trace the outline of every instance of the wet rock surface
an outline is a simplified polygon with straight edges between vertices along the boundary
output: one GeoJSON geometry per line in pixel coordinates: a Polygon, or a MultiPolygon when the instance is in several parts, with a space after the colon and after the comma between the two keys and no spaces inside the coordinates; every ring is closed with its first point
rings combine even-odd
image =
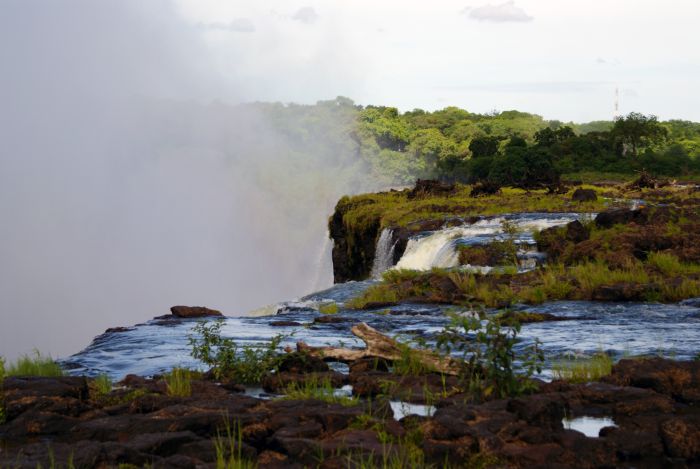
{"type": "Polygon", "coordinates": [[[211,309],[206,307],[198,306],[179,306],[174,306],[170,308],[172,315],[179,318],[190,318],[213,317],[220,317],[224,315],[220,311],[211,309]]]}
{"type": "MultiPolygon", "coordinates": [[[[602,382],[572,384],[564,382],[540,383],[534,394],[479,403],[472,402],[466,394],[452,393],[458,382],[442,382],[440,375],[400,376],[356,364],[349,378],[358,394],[375,395],[372,400],[360,399],[348,406],[316,400],[264,400],[228,391],[214,382],[194,380],[192,397],[166,396],[162,382],[131,376],[108,395],[96,396],[85,378],[8,378],[3,382],[8,421],[0,426],[0,467],[36,468],[38,463],[48,468],[52,459],[60,466],[72,460],[75,467],[117,467],[121,464],[160,467],[215,467],[217,445],[230,445],[236,454],[257,462],[259,467],[354,467],[351,461],[381,461],[390,455],[403,458],[407,451],[421,451],[425,462],[439,467],[447,461],[454,467],[467,467],[480,460],[484,467],[550,467],[573,468],[623,467],[696,467],[700,462],[700,362],[680,362],[658,359],[622,360],[602,382]],[[392,389],[402,392],[409,389],[436,408],[431,415],[402,417],[394,414],[388,403],[392,389]],[[606,417],[614,423],[600,429],[595,437],[563,426],[563,418],[606,417]],[[225,441],[216,438],[226,434],[226,428],[233,429],[235,436],[225,441]]],[[[297,357],[288,361],[294,375],[311,375],[297,357]]]]}

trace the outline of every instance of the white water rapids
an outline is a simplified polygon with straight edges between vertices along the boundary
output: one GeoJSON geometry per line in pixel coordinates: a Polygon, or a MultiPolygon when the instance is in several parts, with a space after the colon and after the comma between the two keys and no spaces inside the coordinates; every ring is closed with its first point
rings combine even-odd
{"type": "Polygon", "coordinates": [[[579,214],[525,214],[514,217],[499,217],[480,220],[474,224],[447,228],[420,236],[409,239],[404,254],[394,268],[398,269],[429,270],[434,267],[443,268],[457,267],[459,263],[459,254],[456,246],[460,243],[468,245],[484,244],[499,239],[503,239],[502,222],[507,219],[517,227],[518,231],[516,241],[520,246],[534,245],[533,232],[555,226],[563,225],[579,218],[579,214]]]}
{"type": "Polygon", "coordinates": [[[393,233],[392,229],[383,229],[377,242],[373,264],[371,272],[371,277],[376,279],[381,278],[382,273],[389,269],[393,266],[393,261],[396,243],[397,242],[392,243],[393,233]]]}

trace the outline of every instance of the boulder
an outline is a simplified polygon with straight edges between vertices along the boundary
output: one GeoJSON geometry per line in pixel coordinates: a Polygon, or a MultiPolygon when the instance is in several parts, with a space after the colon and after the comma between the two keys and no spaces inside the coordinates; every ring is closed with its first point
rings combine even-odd
{"type": "Polygon", "coordinates": [[[426,180],[418,179],[414,188],[408,192],[408,198],[410,199],[427,197],[432,196],[445,196],[452,195],[455,191],[455,184],[442,182],[435,180],[426,180]]]}
{"type": "Polygon", "coordinates": [[[597,195],[596,191],[592,189],[588,189],[578,188],[573,192],[571,199],[573,201],[579,202],[583,202],[596,201],[597,199],[597,195]]]}
{"type": "Polygon", "coordinates": [[[188,318],[211,317],[222,317],[223,315],[220,311],[211,309],[201,306],[172,306],[170,309],[173,316],[180,318],[188,318]]]}

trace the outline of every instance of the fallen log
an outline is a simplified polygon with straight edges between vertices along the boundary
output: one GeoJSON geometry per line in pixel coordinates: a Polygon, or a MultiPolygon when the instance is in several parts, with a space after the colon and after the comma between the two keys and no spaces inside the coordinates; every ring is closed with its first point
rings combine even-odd
{"type": "MultiPolygon", "coordinates": [[[[353,326],[351,332],[367,344],[365,349],[356,349],[337,347],[312,347],[301,341],[297,342],[297,351],[310,354],[328,361],[336,361],[348,363],[365,358],[381,358],[392,362],[400,359],[406,355],[397,341],[379,332],[363,322],[353,326]]],[[[429,369],[451,375],[458,375],[461,368],[459,362],[449,357],[443,357],[436,353],[427,350],[411,349],[411,354],[429,369]]]]}

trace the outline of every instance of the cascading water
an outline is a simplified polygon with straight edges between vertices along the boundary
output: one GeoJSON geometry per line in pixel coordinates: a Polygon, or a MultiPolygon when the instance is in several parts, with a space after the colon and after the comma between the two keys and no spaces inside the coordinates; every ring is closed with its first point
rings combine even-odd
{"type": "Polygon", "coordinates": [[[383,229],[377,242],[371,274],[372,278],[377,279],[381,277],[382,273],[389,269],[393,266],[393,260],[396,242],[392,242],[393,234],[393,229],[383,229]]]}
{"type": "Polygon", "coordinates": [[[459,255],[456,245],[478,245],[501,239],[503,231],[502,224],[506,219],[515,224],[519,232],[515,240],[517,244],[523,247],[535,245],[533,232],[555,226],[563,225],[579,218],[579,214],[523,214],[510,217],[499,217],[481,220],[471,225],[447,228],[424,235],[409,239],[404,254],[396,265],[396,269],[428,270],[435,267],[442,268],[451,268],[459,265],[459,255]]]}

